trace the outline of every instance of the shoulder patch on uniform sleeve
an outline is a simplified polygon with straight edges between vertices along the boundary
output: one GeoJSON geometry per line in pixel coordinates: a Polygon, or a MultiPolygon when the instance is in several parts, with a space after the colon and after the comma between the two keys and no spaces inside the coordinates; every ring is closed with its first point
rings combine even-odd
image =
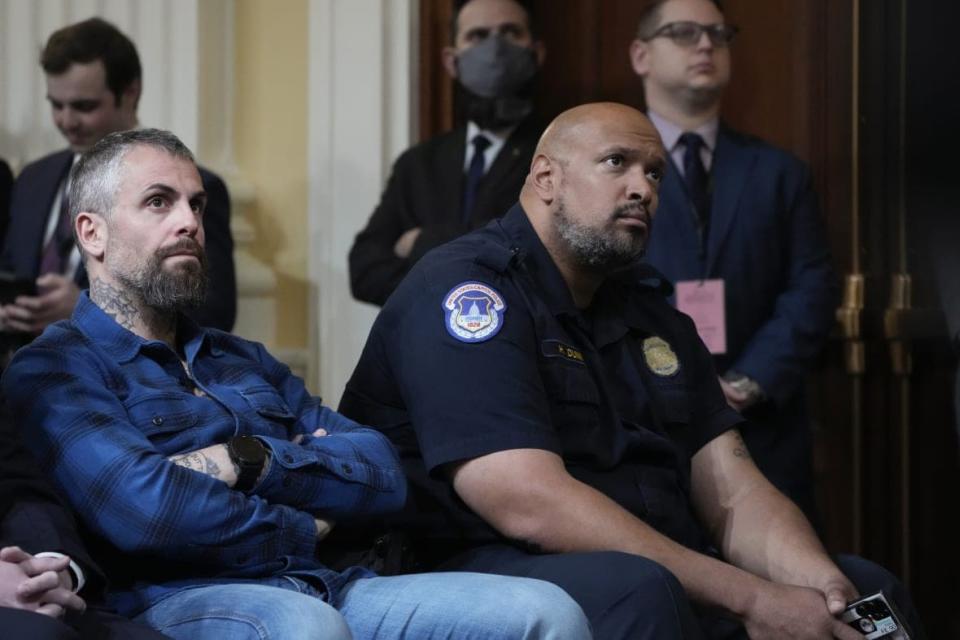
{"type": "Polygon", "coordinates": [[[444,322],[447,332],[453,337],[461,342],[472,343],[482,342],[490,339],[496,335],[502,327],[506,309],[506,305],[501,294],[489,285],[475,281],[466,281],[455,286],[445,296],[442,305],[444,312],[444,322]]]}

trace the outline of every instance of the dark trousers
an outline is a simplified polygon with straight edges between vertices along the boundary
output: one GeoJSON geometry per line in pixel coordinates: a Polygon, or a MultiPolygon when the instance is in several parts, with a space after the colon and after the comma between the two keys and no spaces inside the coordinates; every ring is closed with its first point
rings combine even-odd
{"type": "MultiPolygon", "coordinates": [[[[678,580],[661,565],[639,556],[616,552],[600,552],[534,555],[506,545],[491,545],[468,551],[444,563],[437,570],[461,570],[529,577],[550,581],[565,589],[580,605],[591,623],[595,640],[662,640],[675,639],[696,640],[745,640],[749,637],[739,623],[700,611],[691,604],[678,580]]],[[[925,639],[909,595],[894,576],[876,564],[855,556],[842,555],[835,558],[838,565],[864,596],[881,590],[895,602],[913,632],[913,640],[925,639]]]]}
{"type": "Polygon", "coordinates": [[[111,613],[90,609],[82,614],[77,615],[70,613],[67,617],[68,625],[65,621],[36,613],[12,608],[0,607],[0,638],[7,640],[169,640],[166,636],[150,628],[111,613]]]}
{"type": "Polygon", "coordinates": [[[23,610],[4,607],[0,607],[0,629],[2,629],[2,637],[12,640],[80,640],[81,636],[70,627],[59,620],[40,614],[23,610]]]}

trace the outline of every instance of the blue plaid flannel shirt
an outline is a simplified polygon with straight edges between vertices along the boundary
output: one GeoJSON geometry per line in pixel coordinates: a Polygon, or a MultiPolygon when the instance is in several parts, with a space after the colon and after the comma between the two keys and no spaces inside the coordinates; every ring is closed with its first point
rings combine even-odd
{"type": "Polygon", "coordinates": [[[317,561],[314,516],[338,522],[399,510],[406,498],[406,484],[396,453],[385,436],[337,414],[307,392],[302,381],[258,344],[213,329],[201,329],[183,317],[178,328],[192,381],[176,353],[163,342],[142,340],[107,315],[83,292],[71,320],[54,324],[30,345],[19,351],[3,375],[2,386],[7,402],[29,448],[37,455],[94,536],[94,551],[115,585],[109,601],[122,615],[134,615],[176,589],[206,584],[298,577],[314,584],[332,600],[347,581],[372,574],[359,567],[336,573],[317,561]],[[222,443],[237,433],[255,436],[272,452],[268,472],[248,495],[229,488],[221,481],[169,462],[167,457],[222,443]],[[310,436],[320,426],[329,433],[323,437],[310,436]],[[207,396],[194,395],[195,383],[207,396]]]}

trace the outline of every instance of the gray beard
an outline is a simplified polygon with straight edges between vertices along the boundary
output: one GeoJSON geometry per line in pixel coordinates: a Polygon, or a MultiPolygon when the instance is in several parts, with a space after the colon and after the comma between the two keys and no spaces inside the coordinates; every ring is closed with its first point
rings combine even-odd
{"type": "MultiPolygon", "coordinates": [[[[645,249],[644,244],[640,239],[629,236],[622,238],[611,232],[609,233],[572,221],[567,214],[564,201],[560,198],[555,215],[555,230],[578,265],[598,271],[609,272],[633,263],[643,257],[645,249]]],[[[627,209],[623,207],[613,211],[612,218],[619,217],[627,209]]]]}
{"type": "Polygon", "coordinates": [[[201,250],[199,254],[199,263],[185,263],[172,272],[163,269],[162,261],[166,255],[155,255],[140,269],[132,273],[116,273],[116,280],[146,306],[164,314],[191,311],[200,307],[205,300],[208,286],[208,279],[205,253],[201,250]]]}

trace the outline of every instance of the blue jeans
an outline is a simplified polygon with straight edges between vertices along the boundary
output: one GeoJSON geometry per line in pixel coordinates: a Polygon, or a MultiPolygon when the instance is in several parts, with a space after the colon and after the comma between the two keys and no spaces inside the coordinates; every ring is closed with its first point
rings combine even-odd
{"type": "Polygon", "coordinates": [[[469,573],[435,573],[360,579],[348,584],[333,605],[324,602],[309,585],[291,578],[272,579],[270,584],[232,584],[188,588],[161,601],[136,618],[176,640],[222,638],[234,640],[258,640],[441,639],[525,639],[578,640],[591,638],[589,625],[580,607],[559,587],[539,580],[469,573]]]}

